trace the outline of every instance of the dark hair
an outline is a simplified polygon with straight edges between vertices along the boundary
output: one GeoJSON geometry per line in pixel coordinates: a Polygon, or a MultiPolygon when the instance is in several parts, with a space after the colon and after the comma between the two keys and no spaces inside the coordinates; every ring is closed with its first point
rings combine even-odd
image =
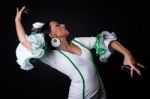
{"type": "Polygon", "coordinates": [[[51,28],[49,26],[49,21],[46,23],[45,23],[39,32],[44,33],[46,35],[50,33],[51,32],[51,28]]]}
{"type": "Polygon", "coordinates": [[[45,36],[44,37],[46,44],[46,46],[51,50],[57,49],[55,48],[51,45],[51,40],[49,36],[50,31],[51,33],[51,27],[50,29],[49,23],[51,21],[46,22],[48,23],[45,23],[39,32],[44,34],[45,36]]]}

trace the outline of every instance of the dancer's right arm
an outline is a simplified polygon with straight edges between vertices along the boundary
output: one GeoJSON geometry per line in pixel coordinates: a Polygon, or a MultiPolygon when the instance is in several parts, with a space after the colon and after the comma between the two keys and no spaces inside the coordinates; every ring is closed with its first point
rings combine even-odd
{"type": "Polygon", "coordinates": [[[31,43],[28,41],[27,40],[25,36],[25,31],[21,22],[21,17],[22,13],[25,9],[25,7],[24,5],[21,9],[20,11],[17,7],[17,10],[15,20],[16,30],[18,38],[21,44],[25,47],[31,52],[32,52],[31,43]]]}

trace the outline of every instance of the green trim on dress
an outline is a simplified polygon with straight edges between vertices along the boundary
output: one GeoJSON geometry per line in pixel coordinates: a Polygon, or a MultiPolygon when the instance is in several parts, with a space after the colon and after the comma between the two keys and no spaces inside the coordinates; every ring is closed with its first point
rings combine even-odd
{"type": "MultiPolygon", "coordinates": [[[[100,81],[100,76],[99,76],[98,70],[94,61],[93,55],[89,48],[88,48],[82,44],[83,44],[76,40],[74,38],[73,41],[81,45],[82,47],[86,48],[90,52],[90,55],[91,55],[91,60],[92,60],[94,66],[93,66],[96,72],[97,78],[98,78],[99,84],[101,84],[101,81],[100,81]]],[[[100,95],[98,97],[100,98],[100,95]]],[[[99,88],[100,91],[100,88],[99,88]]],[[[97,39],[98,40],[98,39],[97,39]]],[[[97,42],[98,42],[98,41],[97,42]]]]}
{"type": "Polygon", "coordinates": [[[95,43],[93,47],[96,49],[96,55],[99,56],[103,55],[106,51],[105,47],[102,43],[102,39],[100,35],[98,35],[97,34],[95,43]]]}
{"type": "Polygon", "coordinates": [[[73,62],[66,54],[59,50],[58,50],[61,54],[65,56],[71,63],[78,72],[82,80],[83,84],[83,93],[82,91],[83,98],[81,99],[85,99],[84,95],[85,89],[85,82],[84,78],[82,74],[75,64],[73,62]]]}

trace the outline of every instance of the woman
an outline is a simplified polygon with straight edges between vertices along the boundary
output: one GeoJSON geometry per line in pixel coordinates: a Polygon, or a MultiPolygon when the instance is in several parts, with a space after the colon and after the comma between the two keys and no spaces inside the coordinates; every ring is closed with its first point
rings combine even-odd
{"type": "Polygon", "coordinates": [[[89,50],[95,48],[96,50],[96,54],[99,55],[99,58],[101,62],[106,62],[108,58],[111,54],[112,50],[118,51],[119,53],[123,54],[124,58],[123,62],[123,66],[129,66],[131,77],[133,77],[133,73],[134,71],[139,75],[141,75],[141,71],[137,67],[142,67],[143,69],[143,66],[135,60],[130,52],[118,42],[116,41],[116,37],[114,33],[110,33],[106,31],[104,31],[96,37],[81,37],[75,38],[70,42],[66,41],[69,34],[69,31],[66,29],[64,24],[59,24],[59,23],[55,21],[51,21],[47,24],[37,23],[33,24],[33,32],[31,35],[27,36],[21,23],[21,17],[22,13],[25,9],[25,6],[20,9],[19,11],[17,7],[17,11],[15,19],[16,29],[17,33],[20,43],[17,48],[16,53],[17,57],[17,61],[21,68],[25,70],[29,70],[33,68],[33,65],[28,61],[32,58],[36,58],[43,62],[43,63],[47,64],[68,76],[71,80],[71,83],[69,91],[68,99],[106,99],[106,95],[105,90],[100,77],[92,60],[92,56],[89,50]],[[45,35],[48,35],[50,41],[51,39],[51,45],[56,49],[54,50],[50,49],[46,50],[45,49],[47,41],[46,37],[48,37],[45,35]],[[48,34],[44,34],[45,32],[46,27],[49,28],[48,34]]]}

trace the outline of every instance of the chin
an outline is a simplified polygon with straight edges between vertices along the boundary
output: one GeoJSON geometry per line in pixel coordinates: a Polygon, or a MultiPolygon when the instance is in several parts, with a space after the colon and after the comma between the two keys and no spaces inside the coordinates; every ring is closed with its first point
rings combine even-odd
{"type": "Polygon", "coordinates": [[[66,31],[65,34],[69,35],[69,31],[66,31]]]}

